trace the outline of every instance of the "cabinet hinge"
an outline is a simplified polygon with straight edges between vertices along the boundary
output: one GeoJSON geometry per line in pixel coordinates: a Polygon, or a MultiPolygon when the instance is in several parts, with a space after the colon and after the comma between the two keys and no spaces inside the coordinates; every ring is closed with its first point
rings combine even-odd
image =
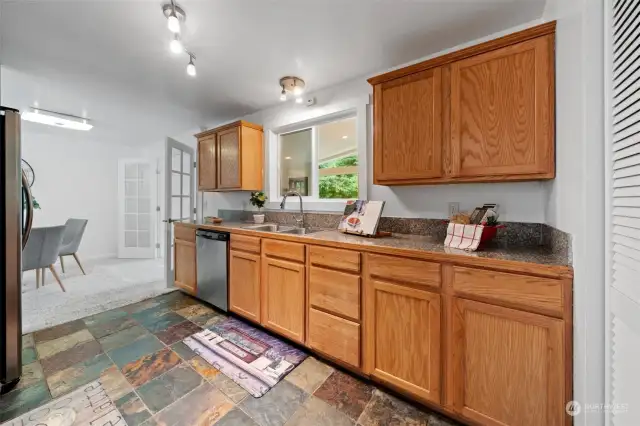
{"type": "Polygon", "coordinates": [[[193,163],[193,167],[196,168],[196,163],[195,160],[193,163]]]}
{"type": "Polygon", "coordinates": [[[193,213],[196,214],[197,212],[195,206],[193,209],[193,213]]]}

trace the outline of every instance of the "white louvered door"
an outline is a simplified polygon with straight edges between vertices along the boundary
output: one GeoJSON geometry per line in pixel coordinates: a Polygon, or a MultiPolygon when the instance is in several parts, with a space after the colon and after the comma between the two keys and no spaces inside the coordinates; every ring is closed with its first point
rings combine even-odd
{"type": "Polygon", "coordinates": [[[609,78],[611,114],[611,144],[609,217],[610,265],[610,287],[608,293],[609,327],[608,358],[609,362],[608,417],[609,423],[616,426],[640,426],[640,0],[608,0],[608,22],[609,27],[608,42],[609,78]]]}

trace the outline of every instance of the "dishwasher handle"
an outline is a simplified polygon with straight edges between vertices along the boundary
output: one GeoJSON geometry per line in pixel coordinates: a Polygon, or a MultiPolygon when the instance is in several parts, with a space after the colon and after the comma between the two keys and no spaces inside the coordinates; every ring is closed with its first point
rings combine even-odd
{"type": "Polygon", "coordinates": [[[196,237],[210,240],[219,241],[229,241],[230,235],[229,233],[216,232],[210,231],[196,231],[196,237]]]}

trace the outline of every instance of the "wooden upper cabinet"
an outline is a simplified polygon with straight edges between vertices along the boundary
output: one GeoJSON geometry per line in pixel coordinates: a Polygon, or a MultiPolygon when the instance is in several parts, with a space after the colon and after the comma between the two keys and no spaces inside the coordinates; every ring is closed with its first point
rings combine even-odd
{"type": "Polygon", "coordinates": [[[221,191],[250,190],[255,191],[263,189],[263,131],[261,126],[242,121],[239,121],[195,135],[198,139],[198,176],[199,190],[206,191],[221,191]]]}
{"type": "Polygon", "coordinates": [[[508,181],[550,179],[555,176],[555,106],[554,65],[555,21],[370,78],[374,94],[374,184],[394,185],[508,181]]]}
{"type": "Polygon", "coordinates": [[[482,425],[501,426],[557,426],[569,424],[565,410],[565,393],[564,322],[559,319],[458,298],[454,298],[453,328],[452,333],[454,411],[482,425]]]}
{"type": "Polygon", "coordinates": [[[442,73],[439,67],[377,85],[374,89],[375,115],[374,138],[374,181],[378,183],[439,177],[442,173],[441,161],[442,143],[442,73]]]}
{"type": "Polygon", "coordinates": [[[198,139],[198,159],[197,164],[199,165],[198,172],[198,191],[204,191],[213,190],[217,189],[217,182],[216,145],[216,135],[215,134],[198,139]]]}
{"type": "Polygon", "coordinates": [[[502,176],[512,179],[537,178],[550,178],[554,176],[552,70],[553,36],[544,36],[451,63],[451,146],[452,176],[479,177],[502,176]]]}

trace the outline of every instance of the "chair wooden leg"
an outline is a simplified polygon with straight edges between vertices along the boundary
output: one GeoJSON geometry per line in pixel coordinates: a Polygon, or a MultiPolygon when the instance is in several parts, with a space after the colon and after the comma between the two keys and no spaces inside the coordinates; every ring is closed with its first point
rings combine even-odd
{"type": "Polygon", "coordinates": [[[63,258],[63,256],[59,256],[59,258],[61,266],[62,272],[65,273],[64,263],[63,258]]]}
{"type": "Polygon", "coordinates": [[[40,268],[36,268],[36,283],[37,289],[38,289],[40,285],[41,273],[40,268]]]}
{"type": "Polygon", "coordinates": [[[77,253],[73,253],[73,256],[81,270],[84,275],[86,275],[86,273],[80,261],[78,255],[77,257],[77,253]]]}
{"type": "Polygon", "coordinates": [[[45,285],[45,279],[46,269],[44,268],[42,268],[41,281],[42,279],[41,283],[44,288],[45,285]]]}
{"type": "Polygon", "coordinates": [[[56,271],[55,270],[53,265],[49,265],[49,268],[53,275],[56,280],[60,286],[63,292],[67,292],[66,291],[56,271]]]}

